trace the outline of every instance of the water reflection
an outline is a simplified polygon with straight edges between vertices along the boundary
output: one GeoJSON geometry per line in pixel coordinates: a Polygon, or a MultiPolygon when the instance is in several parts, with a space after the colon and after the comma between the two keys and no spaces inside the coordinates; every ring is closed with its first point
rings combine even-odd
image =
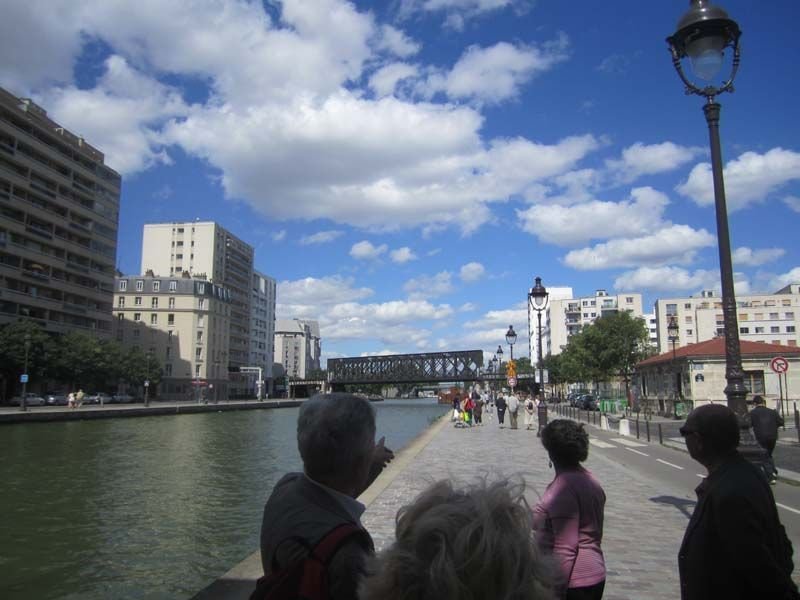
{"type": "MultiPolygon", "coordinates": [[[[280,409],[147,418],[7,426],[0,429],[0,441],[5,455],[0,468],[3,486],[0,505],[0,597],[5,599],[64,598],[87,600],[103,598],[173,599],[189,596],[249,554],[257,545],[261,510],[272,485],[284,472],[300,468],[295,438],[297,409],[280,409]]],[[[396,450],[405,445],[447,409],[426,400],[403,400],[378,403],[378,436],[385,435],[387,445],[396,450]]]]}

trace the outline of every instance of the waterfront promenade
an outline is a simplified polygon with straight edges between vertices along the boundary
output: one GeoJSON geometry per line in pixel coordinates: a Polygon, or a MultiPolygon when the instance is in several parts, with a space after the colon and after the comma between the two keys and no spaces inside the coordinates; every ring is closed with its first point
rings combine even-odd
{"type": "MultiPolygon", "coordinates": [[[[637,599],[672,600],[678,596],[677,552],[695,499],[691,489],[631,470],[621,463],[600,452],[592,445],[587,466],[601,482],[607,494],[603,548],[606,556],[608,575],[605,598],[609,600],[637,599]]],[[[408,446],[360,498],[368,506],[363,521],[373,536],[378,550],[391,542],[394,535],[394,520],[398,509],[410,501],[431,482],[444,477],[468,482],[479,476],[496,477],[500,476],[521,477],[527,482],[527,500],[533,505],[554,475],[548,464],[548,457],[534,431],[499,429],[496,421],[470,429],[457,429],[444,417],[408,446]]],[[[242,599],[247,597],[260,573],[260,558],[256,552],[224,577],[196,596],[196,600],[215,598],[242,599]]],[[[600,432],[593,427],[586,426],[591,437],[600,432]]]]}

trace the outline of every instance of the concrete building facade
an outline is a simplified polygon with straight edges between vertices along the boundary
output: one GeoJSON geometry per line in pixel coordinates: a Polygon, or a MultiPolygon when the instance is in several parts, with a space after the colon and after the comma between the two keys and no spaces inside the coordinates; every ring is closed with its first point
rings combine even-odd
{"type": "Polygon", "coordinates": [[[252,279],[250,348],[249,365],[262,368],[262,375],[265,387],[261,392],[274,394],[273,376],[272,369],[274,358],[276,291],[276,280],[255,270],[252,279]]]}
{"type": "MultiPolygon", "coordinates": [[[[153,271],[157,276],[174,276],[185,272],[194,277],[204,278],[210,283],[222,286],[229,291],[231,297],[228,360],[228,367],[235,368],[248,366],[251,350],[251,310],[254,251],[252,246],[244,242],[224,228],[214,222],[188,222],[148,224],[144,225],[141,267],[141,272],[153,271]]],[[[242,375],[233,377],[229,386],[230,397],[245,397],[250,395],[250,378],[242,375]]]]}
{"type": "Polygon", "coordinates": [[[277,319],[275,327],[275,339],[274,362],[281,364],[287,377],[305,379],[310,372],[320,369],[321,341],[318,321],[294,319],[277,319]]]}
{"type": "Polygon", "coordinates": [[[162,399],[191,399],[201,396],[211,400],[227,399],[229,392],[228,362],[230,317],[232,310],[232,297],[227,289],[202,278],[191,278],[188,274],[171,277],[159,277],[148,271],[145,276],[122,276],[116,278],[114,298],[115,334],[117,340],[127,347],[138,347],[155,359],[154,364],[163,365],[163,376],[158,392],[162,399]]]}
{"type": "MultiPolygon", "coordinates": [[[[737,296],[737,314],[740,340],[793,347],[797,347],[800,340],[798,333],[800,310],[800,284],[791,284],[772,294],[754,294],[737,296]]],[[[658,331],[658,346],[661,353],[671,349],[667,328],[671,319],[676,318],[679,330],[676,348],[712,339],[725,334],[721,297],[710,291],[702,291],[699,297],[658,299],[654,305],[658,331]]]]}
{"type": "Polygon", "coordinates": [[[120,175],[105,165],[103,153],[50,119],[45,110],[28,99],[18,98],[0,87],[0,324],[23,318],[34,320],[47,331],[57,333],[79,331],[110,337],[112,330],[112,311],[121,182],[120,175]]]}

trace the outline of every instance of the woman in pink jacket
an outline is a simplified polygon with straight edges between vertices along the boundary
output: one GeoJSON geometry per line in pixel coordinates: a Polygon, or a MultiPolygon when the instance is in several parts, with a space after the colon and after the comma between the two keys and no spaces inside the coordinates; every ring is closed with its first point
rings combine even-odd
{"type": "Polygon", "coordinates": [[[570,420],[559,419],[551,422],[543,429],[541,436],[542,442],[549,455],[556,474],[533,511],[533,527],[539,544],[542,549],[551,553],[556,562],[561,575],[563,590],[562,598],[569,600],[598,600],[602,598],[606,575],[604,559],[601,547],[603,528],[604,507],[606,498],[602,487],[589,471],[580,465],[588,457],[588,436],[582,425],[570,420]]]}

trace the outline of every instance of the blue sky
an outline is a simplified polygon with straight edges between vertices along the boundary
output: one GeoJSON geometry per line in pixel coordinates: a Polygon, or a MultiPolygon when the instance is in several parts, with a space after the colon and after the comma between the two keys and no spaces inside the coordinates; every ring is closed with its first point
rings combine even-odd
{"type": "MultiPolygon", "coordinates": [[[[719,286],[707,132],[699,96],[685,96],[664,42],[689,2],[514,0],[396,0],[391,2],[195,0],[6,0],[0,30],[0,86],[38,101],[52,117],[105,152],[108,163],[123,175],[118,264],[124,273],[138,272],[143,223],[175,220],[216,220],[256,248],[256,268],[278,279],[278,316],[320,319],[325,356],[466,349],[495,350],[510,322],[521,334],[526,328],[525,294],[538,274],[546,286],[571,286],[579,296],[598,290],[642,292],[647,307],[658,297],[693,294],[719,286]]],[[[778,0],[756,11],[751,0],[728,0],[721,4],[742,27],[742,63],[734,94],[722,95],[722,138],[738,293],[769,292],[800,279],[797,233],[800,203],[796,60],[800,49],[795,30],[800,11],[797,0],[778,0]]]]}

